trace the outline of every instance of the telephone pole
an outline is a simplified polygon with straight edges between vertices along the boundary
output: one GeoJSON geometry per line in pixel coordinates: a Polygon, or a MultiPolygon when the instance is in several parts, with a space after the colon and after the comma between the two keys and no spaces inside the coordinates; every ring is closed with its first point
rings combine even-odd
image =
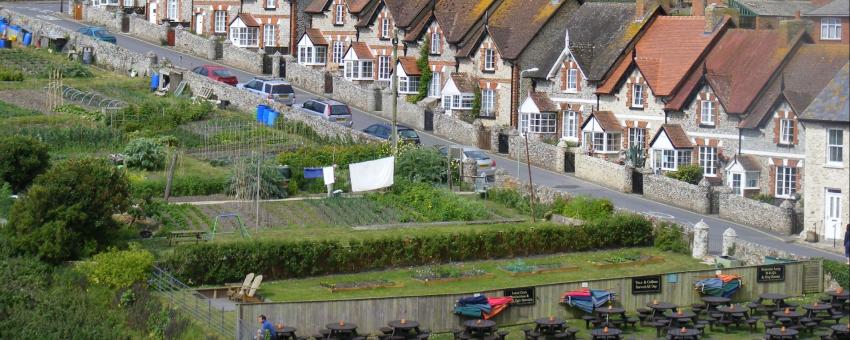
{"type": "Polygon", "coordinates": [[[398,29],[394,28],[392,41],[393,45],[392,61],[393,65],[393,70],[391,84],[393,92],[392,130],[392,149],[393,155],[397,155],[398,151],[398,139],[397,122],[398,100],[398,76],[397,72],[398,60],[398,29]]]}

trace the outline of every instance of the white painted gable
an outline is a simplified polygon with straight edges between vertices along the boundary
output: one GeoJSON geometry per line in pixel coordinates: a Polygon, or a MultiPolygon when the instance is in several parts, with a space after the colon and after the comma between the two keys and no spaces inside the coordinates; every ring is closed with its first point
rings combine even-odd
{"type": "Polygon", "coordinates": [[[666,150],[670,150],[675,149],[672,144],[665,130],[661,130],[656,138],[650,146],[651,149],[666,150]]]}
{"type": "Polygon", "coordinates": [[[532,99],[531,97],[527,97],[522,104],[520,108],[520,112],[523,113],[540,113],[540,111],[536,104],[532,99]]]}
{"type": "Polygon", "coordinates": [[[454,83],[453,79],[450,76],[441,92],[443,96],[452,95],[461,95],[461,93],[454,83]]]}
{"type": "Polygon", "coordinates": [[[595,116],[591,116],[589,120],[587,121],[582,129],[582,131],[587,132],[601,132],[599,133],[605,132],[599,123],[595,116]]]}

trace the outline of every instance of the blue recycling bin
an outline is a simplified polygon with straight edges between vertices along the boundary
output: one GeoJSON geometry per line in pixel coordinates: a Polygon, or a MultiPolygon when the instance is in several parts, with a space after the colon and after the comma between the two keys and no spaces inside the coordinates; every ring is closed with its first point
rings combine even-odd
{"type": "Polygon", "coordinates": [[[0,39],[0,48],[9,48],[11,44],[8,40],[4,39],[0,39]]]}
{"type": "Polygon", "coordinates": [[[8,26],[7,22],[5,18],[1,18],[3,19],[0,19],[0,35],[2,35],[2,33],[6,31],[6,29],[8,26]]]}
{"type": "Polygon", "coordinates": [[[152,91],[156,91],[158,89],[159,83],[159,79],[160,77],[158,73],[152,73],[150,87],[152,91]]]}
{"type": "Polygon", "coordinates": [[[274,126],[275,122],[279,115],[279,112],[276,111],[272,109],[268,109],[267,114],[266,125],[270,126],[274,126]]]}
{"type": "Polygon", "coordinates": [[[24,46],[29,46],[32,42],[32,33],[30,32],[25,32],[23,36],[23,38],[22,42],[24,46]]]}
{"type": "Polygon", "coordinates": [[[266,105],[261,104],[257,106],[257,122],[264,124],[266,123],[267,112],[270,108],[266,105]]]}

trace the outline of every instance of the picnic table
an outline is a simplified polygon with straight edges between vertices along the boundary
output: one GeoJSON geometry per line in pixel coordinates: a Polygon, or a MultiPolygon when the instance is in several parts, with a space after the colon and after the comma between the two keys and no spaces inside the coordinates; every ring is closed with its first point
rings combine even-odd
{"type": "Polygon", "coordinates": [[[463,323],[470,335],[477,336],[491,335],[494,331],[496,324],[493,320],[469,320],[463,323]]]}
{"type": "Polygon", "coordinates": [[[787,311],[781,310],[779,311],[775,311],[772,315],[778,320],[784,318],[790,319],[792,325],[796,325],[794,326],[800,325],[800,319],[806,315],[806,314],[797,311],[793,311],[789,310],[787,311]]]}
{"type": "Polygon", "coordinates": [[[837,325],[833,325],[829,328],[832,330],[833,334],[832,334],[835,339],[839,338],[839,336],[850,336],[850,324],[835,324],[837,325]]]}
{"type": "Polygon", "coordinates": [[[354,323],[342,322],[335,323],[330,323],[325,326],[330,332],[327,338],[340,338],[345,339],[350,338],[357,335],[356,330],[358,326],[354,323]]]}
{"type": "Polygon", "coordinates": [[[729,324],[733,323],[737,326],[744,322],[749,318],[749,314],[746,308],[738,306],[733,305],[728,307],[721,307],[717,308],[717,312],[723,313],[720,319],[720,323],[724,325],[724,327],[728,327],[729,324]]]}
{"type": "Polygon", "coordinates": [[[771,328],[766,331],[766,335],[771,339],[795,339],[799,332],[796,330],[788,328],[784,329],[778,328],[771,328]]]}
{"type": "Polygon", "coordinates": [[[676,329],[670,329],[668,332],[669,339],[676,340],[684,340],[697,339],[700,333],[697,329],[685,328],[684,331],[678,328],[676,329]]]}
{"type": "Polygon", "coordinates": [[[654,303],[647,303],[647,307],[653,310],[652,318],[656,318],[659,315],[663,315],[663,313],[669,310],[672,311],[676,309],[677,305],[671,303],[661,302],[656,302],[654,303]]]}
{"type": "Polygon", "coordinates": [[[280,327],[275,329],[276,339],[281,340],[289,339],[294,340],[296,339],[296,328],[292,327],[287,326],[283,327],[280,327]]]}
{"type": "Polygon", "coordinates": [[[680,312],[664,314],[666,315],[664,316],[671,320],[671,327],[679,328],[681,324],[686,324],[692,321],[696,315],[693,311],[682,311],[680,312]]]}
{"type": "Polygon", "coordinates": [[[536,326],[536,331],[547,335],[551,335],[566,328],[566,321],[558,318],[542,318],[535,320],[536,326]]]}
{"type": "Polygon", "coordinates": [[[599,339],[603,340],[610,339],[619,339],[619,337],[622,332],[621,330],[614,328],[601,328],[599,329],[595,329],[591,331],[591,335],[593,339],[599,339]]]}
{"type": "Polygon", "coordinates": [[[781,307],[785,307],[786,305],[784,300],[790,298],[791,296],[787,294],[781,293],[764,293],[759,296],[761,300],[769,300],[773,302],[775,306],[781,307]]]}
{"type": "Polygon", "coordinates": [[[398,336],[405,337],[418,335],[420,332],[419,328],[420,324],[416,321],[408,320],[395,320],[388,322],[388,326],[393,329],[392,336],[398,336]]]}
{"type": "Polygon", "coordinates": [[[705,302],[709,311],[716,310],[717,306],[724,305],[728,304],[732,300],[729,298],[717,296],[705,296],[701,298],[703,302],[705,302]]]}
{"type": "Polygon", "coordinates": [[[843,304],[846,300],[850,299],[850,292],[847,291],[842,289],[840,292],[836,290],[834,290],[826,291],[825,294],[829,296],[832,304],[835,305],[839,305],[843,304]]]}
{"type": "Polygon", "coordinates": [[[815,304],[804,305],[801,307],[805,309],[808,311],[807,316],[809,317],[813,317],[820,313],[824,312],[828,312],[832,307],[832,305],[831,304],[823,303],[819,303],[815,304]]]}
{"type": "Polygon", "coordinates": [[[197,243],[208,240],[204,237],[207,231],[199,230],[180,230],[176,231],[171,231],[167,236],[168,241],[170,246],[174,243],[185,242],[189,242],[193,241],[197,243]]]}

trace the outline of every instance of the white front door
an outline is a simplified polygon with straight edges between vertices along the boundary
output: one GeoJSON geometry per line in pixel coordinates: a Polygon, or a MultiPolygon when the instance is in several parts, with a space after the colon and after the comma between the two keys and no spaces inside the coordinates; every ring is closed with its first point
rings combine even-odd
{"type": "Polygon", "coordinates": [[[839,231],[842,223],[841,218],[841,191],[838,189],[826,189],[825,198],[825,203],[824,207],[825,211],[824,230],[824,236],[828,239],[838,239],[843,237],[843,234],[839,231]]]}
{"type": "Polygon", "coordinates": [[[148,7],[149,7],[149,21],[154,24],[157,24],[157,3],[151,2],[148,7]]]}
{"type": "Polygon", "coordinates": [[[203,35],[203,14],[198,14],[196,15],[195,26],[195,33],[199,35],[203,35]]]}

